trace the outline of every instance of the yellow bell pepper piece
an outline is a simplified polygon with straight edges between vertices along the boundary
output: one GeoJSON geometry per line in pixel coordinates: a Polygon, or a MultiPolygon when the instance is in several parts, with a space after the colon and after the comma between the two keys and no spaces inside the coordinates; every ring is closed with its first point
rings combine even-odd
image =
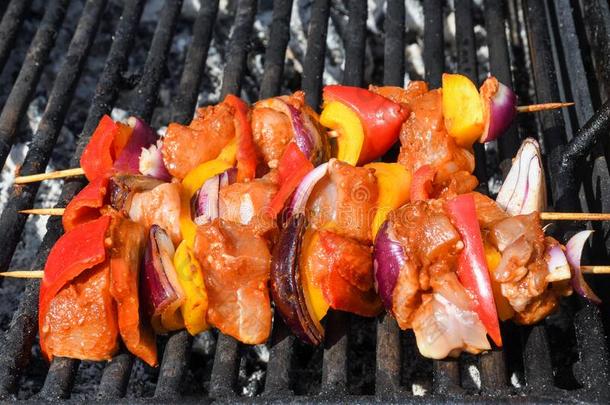
{"type": "Polygon", "coordinates": [[[337,133],[336,141],[337,143],[337,159],[353,165],[357,165],[364,142],[364,130],[358,115],[351,109],[345,105],[337,101],[332,101],[324,104],[320,119],[320,123],[324,126],[333,130],[337,133]]]}
{"type": "Polygon", "coordinates": [[[185,241],[182,241],[176,250],[173,261],[179,282],[185,294],[185,300],[181,308],[182,315],[186,329],[193,336],[210,328],[206,320],[208,305],[208,298],[202,269],[192,250],[185,241]]]}
{"type": "Polygon", "coordinates": [[[225,171],[234,165],[236,158],[237,143],[234,139],[222,150],[217,159],[212,160],[202,163],[189,172],[182,181],[181,196],[180,228],[183,240],[187,242],[188,246],[192,247],[196,232],[197,225],[192,221],[191,214],[191,200],[193,196],[206,180],[225,171]]]}
{"type": "Polygon", "coordinates": [[[314,283],[310,259],[313,260],[311,253],[311,249],[319,241],[318,232],[309,229],[304,236],[302,244],[302,252],[300,256],[300,269],[301,281],[306,302],[309,312],[317,326],[321,329],[320,323],[328,311],[329,306],[324,297],[321,288],[314,283]]]}
{"type": "Polygon", "coordinates": [[[377,233],[390,211],[396,209],[409,201],[409,193],[411,181],[411,174],[403,165],[396,163],[373,162],[366,165],[363,167],[375,169],[375,175],[377,179],[378,189],[378,197],[377,210],[374,217],[372,225],[372,235],[374,240],[377,233]]]}
{"type": "Polygon", "coordinates": [[[508,301],[506,297],[503,296],[500,284],[494,278],[492,274],[495,269],[499,264],[501,260],[501,256],[500,252],[488,243],[484,243],[484,248],[487,265],[490,273],[490,279],[495,302],[499,318],[502,322],[512,318],[514,314],[514,310],[508,301]]]}
{"type": "Polygon", "coordinates": [[[465,76],[457,74],[443,74],[442,79],[442,108],[445,126],[449,134],[455,138],[457,144],[463,147],[470,148],[476,140],[480,138],[484,129],[484,109],[478,89],[472,81],[465,76]]]}

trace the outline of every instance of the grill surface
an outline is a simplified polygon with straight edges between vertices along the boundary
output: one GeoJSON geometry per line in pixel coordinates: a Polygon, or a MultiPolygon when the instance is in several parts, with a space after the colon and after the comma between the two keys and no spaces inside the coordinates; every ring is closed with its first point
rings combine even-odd
{"type": "MultiPolygon", "coordinates": [[[[164,346],[153,398],[124,398],[135,360],[129,353],[122,353],[105,365],[96,392],[87,397],[110,403],[207,401],[225,402],[358,401],[397,400],[408,402],[494,401],[499,402],[609,402],[610,398],[607,329],[610,318],[607,307],[597,308],[574,296],[564,301],[560,313],[536,326],[526,328],[503,324],[506,348],[478,357],[462,355],[458,360],[428,361],[417,354],[412,334],[401,332],[391,317],[369,320],[338,312],[329,313],[324,349],[307,348],[293,338],[281,320],[275,318],[263,391],[255,398],[240,397],[236,390],[238,372],[251,350],[225,335],[218,335],[208,388],[196,396],[182,397],[193,341],[183,330],[163,339],[164,346]],[[299,381],[303,361],[313,364],[312,388],[302,395],[299,381]],[[414,396],[411,384],[418,383],[428,390],[424,396],[414,396]],[[479,374],[480,385],[471,377],[479,374]]],[[[506,171],[523,138],[534,128],[544,148],[553,208],[559,211],[610,211],[610,177],[606,157],[608,146],[602,136],[610,130],[610,106],[605,103],[610,85],[610,10],[607,2],[595,0],[542,2],[535,0],[483,1],[482,13],[470,0],[454,0],[450,5],[440,0],[423,1],[424,23],[423,39],[425,79],[436,88],[448,62],[477,82],[489,72],[505,84],[513,84],[522,101],[575,100],[575,110],[543,112],[520,120],[494,146],[476,148],[477,172],[482,191],[487,191],[487,178],[506,171]],[[455,43],[444,38],[444,24],[455,17],[455,43]],[[489,54],[489,67],[477,57],[477,47],[485,44],[489,54]]],[[[367,38],[373,35],[367,28],[367,1],[350,0],[344,5],[328,0],[312,0],[307,49],[304,59],[301,85],[311,106],[320,105],[327,33],[334,8],[346,6],[348,20],[344,30],[345,67],[342,82],[351,85],[369,85],[365,73],[367,38]]],[[[108,1],[87,0],[83,11],[20,173],[39,173],[47,166],[108,1]]],[[[0,115],[0,161],[4,164],[66,14],[69,0],[51,0],[0,115]]],[[[29,280],[8,330],[3,331],[0,353],[0,399],[16,398],[22,384],[27,384],[32,353],[36,356],[38,280],[29,280]]],[[[117,99],[145,1],[126,1],[71,164],[77,166],[82,151],[101,116],[110,112],[117,99]]],[[[171,120],[186,123],[194,112],[219,7],[218,0],[204,1],[193,24],[191,40],[171,110],[171,120]]],[[[161,13],[139,82],[132,91],[129,112],[151,121],[183,1],[167,0],[161,13]]],[[[221,96],[241,91],[258,3],[254,0],[230,1],[236,7],[222,83],[221,96]]],[[[293,0],[276,0],[259,91],[260,99],[277,95],[283,84],[284,61],[289,40],[293,0]]],[[[388,85],[404,85],[405,68],[405,1],[387,0],[384,24],[382,81],[388,85]]],[[[0,217],[0,271],[6,271],[21,237],[26,218],[16,212],[33,206],[39,184],[12,187],[9,201],[0,217]]],[[[31,401],[69,399],[79,370],[79,361],[57,357],[50,365],[44,384],[31,401]]],[[[0,68],[4,68],[31,1],[13,0],[4,8],[0,28],[0,68]]],[[[42,269],[50,248],[62,232],[60,220],[53,217],[31,268],[42,269]]],[[[608,224],[593,224],[598,231],[590,257],[600,263],[608,260],[608,224]]],[[[83,179],[66,179],[58,206],[64,206],[84,185],[83,179]]],[[[561,240],[586,224],[566,223],[554,229],[561,240]]],[[[600,276],[596,286],[608,301],[608,286],[600,276]]]]}

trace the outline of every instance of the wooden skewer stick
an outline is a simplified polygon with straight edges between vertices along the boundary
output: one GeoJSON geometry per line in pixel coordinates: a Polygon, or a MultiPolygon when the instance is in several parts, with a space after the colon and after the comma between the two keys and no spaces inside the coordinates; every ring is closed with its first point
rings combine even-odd
{"type": "Polygon", "coordinates": [[[571,102],[559,103],[549,103],[537,104],[522,106],[517,106],[516,109],[518,113],[522,113],[542,111],[546,110],[557,109],[572,106],[576,103],[571,102]]]}
{"type": "MultiPolygon", "coordinates": [[[[6,277],[17,278],[27,278],[32,279],[39,278],[43,278],[44,274],[44,270],[35,270],[31,271],[27,270],[14,270],[16,271],[0,272],[0,276],[6,277]]],[[[610,274],[610,266],[593,265],[587,266],[581,266],[581,271],[586,274],[610,274]]]]}
{"type": "Polygon", "coordinates": [[[14,181],[15,184],[22,184],[41,181],[49,179],[55,179],[67,177],[74,176],[84,175],[84,170],[81,168],[73,168],[69,169],[46,173],[34,174],[35,175],[20,176],[16,177],[14,181]]]}
{"type": "Polygon", "coordinates": [[[18,270],[16,271],[0,272],[0,276],[16,278],[27,278],[31,279],[38,278],[43,278],[44,274],[44,271],[40,270],[35,270],[31,271],[27,270],[18,270]]]}
{"type": "Polygon", "coordinates": [[[570,220],[589,221],[606,221],[610,220],[610,213],[577,213],[555,212],[540,212],[540,219],[546,221],[570,220]]]}
{"type": "Polygon", "coordinates": [[[18,212],[24,214],[45,215],[58,216],[62,216],[65,210],[64,208],[40,208],[36,209],[31,209],[21,210],[18,212]]]}

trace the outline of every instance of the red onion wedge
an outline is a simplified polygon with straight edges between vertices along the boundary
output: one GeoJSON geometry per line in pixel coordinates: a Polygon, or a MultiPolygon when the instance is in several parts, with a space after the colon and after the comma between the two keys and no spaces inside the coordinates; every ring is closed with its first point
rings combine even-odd
{"type": "Polygon", "coordinates": [[[174,247],[168,234],[159,226],[153,225],[150,230],[144,257],[143,270],[141,274],[141,297],[150,316],[153,327],[157,333],[164,333],[168,331],[184,328],[180,308],[186,298],[180,285],[173,265],[174,247]]]}
{"type": "Polygon", "coordinates": [[[146,176],[150,176],[163,181],[171,181],[171,176],[166,167],[161,153],[162,145],[162,141],[158,140],[156,143],[151,145],[147,148],[142,148],[139,160],[139,164],[138,168],[140,173],[146,176]]]}
{"type": "Polygon", "coordinates": [[[547,245],[545,253],[545,259],[549,273],[546,278],[547,282],[554,282],[571,279],[570,265],[562,248],[557,242],[556,244],[547,245]]]}
{"type": "Polygon", "coordinates": [[[119,172],[124,172],[128,173],[139,174],[140,158],[141,152],[143,148],[147,148],[155,144],[158,138],[157,135],[150,126],[140,119],[132,116],[128,120],[128,124],[133,130],[131,135],[127,143],[114,163],[114,169],[119,172]]]}
{"type": "Polygon", "coordinates": [[[276,307],[286,324],[296,336],[308,344],[317,345],[323,341],[324,331],[311,315],[308,308],[306,298],[303,289],[300,271],[300,259],[301,243],[307,227],[307,221],[304,215],[299,213],[289,218],[274,248],[271,264],[271,292],[276,307]]]}
{"type": "Polygon", "coordinates": [[[320,132],[313,123],[310,116],[302,110],[305,108],[298,109],[288,102],[290,96],[282,96],[263,100],[256,103],[255,107],[260,107],[269,108],[282,113],[290,118],[294,136],[294,141],[299,148],[314,165],[323,161],[325,157],[324,146],[320,132]]]}
{"type": "Polygon", "coordinates": [[[495,77],[489,76],[480,88],[480,93],[483,106],[484,115],[483,119],[485,124],[482,136],[480,138],[481,143],[489,142],[498,138],[509,128],[517,113],[517,99],[515,94],[507,85],[500,83],[495,77]]]}
{"type": "Polygon", "coordinates": [[[496,201],[500,207],[504,209],[509,215],[514,215],[529,214],[535,211],[544,211],[546,207],[546,186],[541,154],[538,142],[532,138],[527,138],[523,142],[513,161],[511,168],[497,196],[496,201]]]}
{"type": "Polygon", "coordinates": [[[304,177],[298,187],[294,192],[281,217],[288,220],[292,215],[303,214],[307,205],[307,203],[312,192],[317,183],[328,173],[329,161],[316,167],[304,177]]]}
{"type": "Polygon", "coordinates": [[[376,290],[380,296],[385,307],[388,311],[392,311],[393,301],[393,292],[401,269],[404,265],[406,260],[404,250],[398,241],[394,238],[391,223],[386,220],[382,225],[375,239],[373,255],[374,259],[373,264],[376,290]]]}
{"type": "Polygon", "coordinates": [[[198,225],[202,225],[211,221],[219,217],[219,192],[222,187],[234,183],[237,177],[237,169],[231,168],[224,172],[208,179],[196,193],[191,201],[191,212],[193,217],[193,221],[198,225]]]}
{"type": "Polygon", "coordinates": [[[592,290],[588,285],[585,280],[580,266],[582,251],[587,240],[593,232],[592,230],[587,230],[576,233],[566,244],[566,255],[572,271],[572,287],[578,294],[596,304],[601,304],[601,300],[592,290]]]}

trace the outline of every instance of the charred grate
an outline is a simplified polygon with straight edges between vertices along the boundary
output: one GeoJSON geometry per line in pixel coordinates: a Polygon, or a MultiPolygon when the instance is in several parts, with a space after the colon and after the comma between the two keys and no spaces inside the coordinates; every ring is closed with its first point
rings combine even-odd
{"type": "MultiPolygon", "coordinates": [[[[573,296],[562,304],[560,312],[539,325],[527,328],[505,325],[506,350],[477,357],[463,355],[458,360],[430,361],[418,355],[412,334],[400,332],[392,318],[369,320],[341,313],[330,313],[325,348],[308,348],[293,338],[278,318],[274,324],[267,365],[252,371],[255,350],[241,345],[232,338],[210,332],[192,339],[183,331],[162,339],[162,361],[158,371],[146,370],[155,383],[153,396],[125,398],[129,381],[142,377],[143,366],[126,352],[106,364],[97,366],[98,380],[95,391],[72,396],[114,403],[205,401],[228,402],[359,401],[397,400],[403,402],[588,402],[607,403],[610,399],[607,328],[610,324],[609,307],[596,308],[573,296]],[[251,391],[255,398],[240,397],[236,385],[244,385],[242,373],[264,373],[263,381],[251,391]],[[195,378],[202,389],[195,391],[184,385],[195,378]]],[[[610,84],[610,6],[603,0],[541,2],[536,0],[478,1],[411,0],[406,5],[423,10],[423,54],[426,81],[438,87],[442,71],[456,70],[478,81],[489,72],[515,88],[523,101],[575,100],[575,110],[546,112],[520,120],[497,144],[476,150],[477,174],[484,188],[492,188],[527,132],[536,131],[545,151],[553,206],[558,210],[610,211],[610,182],[607,141],[598,138],[609,130],[610,106],[605,104],[610,84]],[[445,38],[444,29],[453,22],[455,37],[445,38]],[[599,144],[589,152],[595,139],[599,144]]],[[[342,34],[345,56],[342,83],[365,86],[370,81],[403,86],[406,69],[414,80],[418,78],[404,52],[419,36],[406,30],[407,10],[404,1],[277,0],[273,3],[269,39],[264,54],[264,72],[258,88],[259,98],[271,97],[285,88],[306,90],[308,103],[319,106],[330,22],[342,34]],[[308,39],[299,85],[283,81],[291,21],[296,9],[309,13],[308,39]],[[367,52],[375,39],[382,41],[383,66],[366,66],[367,52]],[[381,18],[384,33],[374,33],[367,25],[367,18],[381,18]],[[370,14],[370,7],[384,6],[381,15],[370,14]]],[[[42,365],[36,344],[38,281],[29,281],[0,346],[0,398],[42,401],[68,399],[78,389],[80,362],[58,357],[47,370],[42,365]],[[45,382],[29,391],[29,399],[23,390],[37,378],[45,382]]],[[[113,3],[105,0],[87,0],[82,8],[61,68],[57,74],[42,117],[21,168],[22,175],[44,171],[55,148],[100,25],[113,3]]],[[[53,0],[47,4],[8,94],[3,95],[0,119],[0,161],[4,164],[53,48],[71,1],[53,0]]],[[[71,163],[75,165],[100,116],[111,111],[123,87],[145,0],[125,2],[71,163]]],[[[180,0],[165,1],[145,60],[129,96],[128,111],[149,121],[153,119],[182,5],[180,0]]],[[[219,0],[203,1],[192,26],[190,41],[169,115],[171,121],[188,122],[194,111],[219,13],[219,0]]],[[[254,20],[261,8],[271,7],[268,1],[241,0],[220,2],[234,11],[220,95],[240,91],[248,73],[254,20]]],[[[38,184],[13,187],[0,219],[0,272],[7,269],[23,233],[26,218],[16,212],[34,205],[38,184]]],[[[31,14],[36,1],[14,0],[0,9],[0,68],[5,69],[22,26],[31,14]]],[[[60,221],[51,218],[32,268],[42,268],[49,250],[61,233],[60,221]]],[[[591,250],[592,260],[608,261],[608,225],[593,224],[598,233],[591,250]]],[[[57,206],[63,206],[85,185],[81,179],[66,180],[57,206]]],[[[568,224],[555,230],[560,237],[578,229],[579,224],[568,224]]],[[[596,287],[610,297],[607,280],[599,279],[596,287]]]]}

